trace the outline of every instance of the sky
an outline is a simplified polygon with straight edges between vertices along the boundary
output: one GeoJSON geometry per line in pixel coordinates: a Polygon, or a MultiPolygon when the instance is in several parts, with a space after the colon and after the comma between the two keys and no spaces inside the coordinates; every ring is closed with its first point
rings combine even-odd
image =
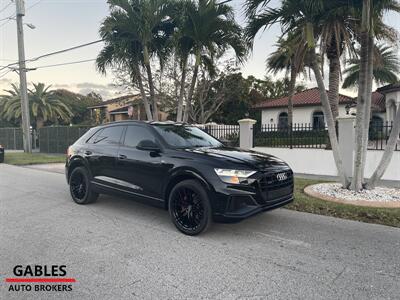
{"type": "MultiPolygon", "coordinates": [[[[105,0],[26,0],[26,15],[23,23],[32,24],[37,28],[31,29],[24,25],[26,60],[47,53],[94,41],[99,39],[98,31],[101,21],[108,15],[108,6],[105,0]]],[[[42,69],[27,73],[28,82],[43,82],[55,88],[64,88],[84,94],[94,91],[100,93],[105,100],[117,96],[120,92],[112,86],[114,79],[110,72],[105,76],[97,72],[93,61],[86,63],[42,69]]],[[[244,76],[252,75],[258,78],[262,78],[266,75],[265,62],[268,56],[274,49],[274,45],[280,33],[279,26],[274,26],[266,31],[257,35],[252,53],[241,68],[244,76]]],[[[18,56],[17,45],[16,25],[15,20],[8,21],[0,21],[0,66],[15,62],[18,56]]],[[[102,47],[101,43],[65,53],[27,64],[28,68],[85,60],[95,59],[102,47]]],[[[0,0],[0,20],[15,13],[15,4],[8,5],[12,0],[0,0]]],[[[0,78],[0,91],[9,88],[11,83],[18,83],[18,76],[15,72],[11,72],[0,78]]],[[[233,0],[231,4],[235,9],[237,21],[242,25],[246,24],[243,14],[243,8],[244,0],[233,0]]],[[[399,16],[387,15],[386,22],[400,31],[400,21],[399,16]]],[[[271,5],[275,6],[279,4],[280,0],[272,0],[271,5]]],[[[307,82],[307,86],[316,86],[315,81],[307,82]]],[[[351,94],[355,91],[344,91],[345,94],[351,94]]],[[[0,71],[1,77],[4,71],[0,71]]]]}

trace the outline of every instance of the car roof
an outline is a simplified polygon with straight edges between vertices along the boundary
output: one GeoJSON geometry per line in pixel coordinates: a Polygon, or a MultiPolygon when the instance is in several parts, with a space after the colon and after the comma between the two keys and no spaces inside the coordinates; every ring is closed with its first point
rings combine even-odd
{"type": "Polygon", "coordinates": [[[164,121],[149,121],[129,120],[123,120],[121,121],[116,121],[103,124],[99,125],[98,128],[111,126],[114,125],[127,125],[131,124],[144,125],[172,125],[183,126],[181,125],[187,126],[191,126],[191,124],[183,123],[184,122],[164,121]]]}

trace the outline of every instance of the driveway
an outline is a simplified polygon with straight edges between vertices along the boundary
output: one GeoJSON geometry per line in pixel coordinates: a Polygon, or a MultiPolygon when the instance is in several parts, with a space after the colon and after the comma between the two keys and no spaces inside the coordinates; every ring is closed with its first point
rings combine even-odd
{"type": "Polygon", "coordinates": [[[164,299],[168,298],[247,299],[299,299],[398,299],[400,288],[400,229],[371,224],[367,224],[280,209],[259,215],[238,224],[215,224],[206,234],[196,237],[188,237],[177,232],[170,221],[167,212],[157,208],[149,207],[131,200],[102,195],[96,203],[84,206],[75,205],[70,198],[63,174],[1,164],[0,172],[0,299],[164,299]],[[10,283],[5,283],[4,278],[11,277],[14,266],[27,264],[67,265],[67,277],[75,277],[77,282],[72,284],[73,290],[68,292],[8,292],[10,283]]]}

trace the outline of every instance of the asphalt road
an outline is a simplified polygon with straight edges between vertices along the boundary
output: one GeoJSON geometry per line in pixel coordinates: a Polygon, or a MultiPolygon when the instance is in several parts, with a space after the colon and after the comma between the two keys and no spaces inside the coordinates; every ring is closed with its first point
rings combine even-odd
{"type": "Polygon", "coordinates": [[[0,171],[0,299],[166,299],[170,298],[215,299],[400,299],[400,229],[349,221],[280,209],[259,215],[238,224],[216,224],[205,234],[198,237],[188,237],[175,230],[166,211],[140,204],[128,199],[101,196],[95,204],[80,206],[73,203],[69,196],[64,176],[60,174],[2,164],[0,171]],[[62,264],[67,266],[67,276],[76,278],[72,292],[8,292],[10,283],[5,283],[4,278],[13,277],[12,270],[14,265],[62,264]]]}

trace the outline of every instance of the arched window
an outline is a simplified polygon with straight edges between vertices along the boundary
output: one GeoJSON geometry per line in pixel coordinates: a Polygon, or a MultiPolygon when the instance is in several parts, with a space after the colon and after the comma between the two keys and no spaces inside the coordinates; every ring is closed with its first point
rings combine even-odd
{"type": "Polygon", "coordinates": [[[375,115],[373,115],[370,121],[369,134],[369,138],[370,140],[374,140],[379,139],[383,137],[384,127],[384,123],[383,119],[379,116],[375,115]]]}
{"type": "Polygon", "coordinates": [[[281,112],[278,117],[278,129],[286,129],[288,126],[288,114],[285,112],[281,112]]]}
{"type": "Polygon", "coordinates": [[[315,111],[312,116],[312,119],[313,129],[324,129],[325,127],[324,115],[322,111],[315,111]]]}

